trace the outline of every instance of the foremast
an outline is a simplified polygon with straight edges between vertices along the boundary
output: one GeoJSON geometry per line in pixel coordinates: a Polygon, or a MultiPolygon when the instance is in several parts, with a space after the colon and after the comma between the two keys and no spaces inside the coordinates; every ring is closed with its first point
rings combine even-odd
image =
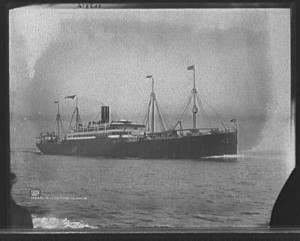
{"type": "Polygon", "coordinates": [[[78,130],[79,116],[78,102],[78,98],[76,95],[76,109],[75,107],[76,115],[76,119],[75,117],[76,123],[75,122],[76,127],[76,133],[78,130]]]}
{"type": "Polygon", "coordinates": [[[196,130],[197,126],[196,125],[196,119],[197,121],[196,117],[198,110],[197,106],[196,105],[196,96],[197,92],[195,80],[195,69],[194,65],[187,67],[187,70],[193,70],[193,87],[192,91],[193,99],[193,106],[192,110],[193,116],[193,130],[196,130]]]}
{"type": "Polygon", "coordinates": [[[63,135],[64,133],[65,135],[64,130],[62,123],[60,112],[59,105],[59,101],[57,100],[53,102],[56,104],[57,104],[57,113],[56,118],[57,134],[58,139],[60,136],[60,128],[62,129],[63,135]]]}
{"type": "Polygon", "coordinates": [[[71,120],[69,125],[68,130],[70,130],[72,125],[73,120],[75,117],[75,129],[77,133],[78,129],[78,126],[81,121],[81,118],[79,114],[78,101],[78,97],[76,95],[72,95],[70,96],[66,96],[65,99],[74,99],[72,100],[76,99],[76,105],[72,115],[71,120]]]}
{"type": "Polygon", "coordinates": [[[155,131],[155,108],[156,108],[158,119],[160,123],[161,127],[162,130],[165,131],[165,129],[163,121],[158,105],[155,93],[154,92],[154,79],[153,75],[149,75],[145,77],[148,78],[150,78],[152,82],[152,84],[150,96],[150,100],[146,119],[147,117],[146,124],[147,122],[149,127],[150,125],[150,133],[154,133],[155,131]],[[150,116],[150,122],[149,119],[149,114],[150,116]]]}

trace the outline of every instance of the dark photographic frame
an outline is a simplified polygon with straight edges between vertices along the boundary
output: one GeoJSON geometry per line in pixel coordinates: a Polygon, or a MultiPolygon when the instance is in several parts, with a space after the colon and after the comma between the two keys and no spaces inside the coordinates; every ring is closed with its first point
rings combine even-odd
{"type": "MultiPolygon", "coordinates": [[[[5,81],[1,81],[1,94],[0,125],[1,131],[0,138],[1,164],[0,168],[2,172],[0,176],[1,188],[1,211],[0,215],[1,221],[1,225],[4,229],[0,231],[2,237],[7,240],[24,238],[40,240],[41,239],[74,239],[129,240],[153,240],[170,239],[181,240],[185,239],[190,240],[198,239],[209,240],[238,240],[245,239],[249,240],[264,239],[295,239],[299,237],[300,229],[293,227],[284,226],[280,228],[272,229],[228,229],[188,230],[184,229],[180,230],[158,229],[160,230],[126,230],[126,232],[112,229],[108,230],[84,231],[47,231],[24,230],[24,231],[7,229],[9,221],[9,215],[7,198],[9,194],[10,153],[9,126],[9,100],[8,45],[8,13],[10,9],[29,4],[15,4],[7,4],[3,6],[2,14],[4,13],[2,17],[4,25],[4,32],[1,44],[3,54],[1,60],[3,61],[2,68],[2,76],[5,76],[5,81]]],[[[184,3],[180,2],[170,3],[128,3],[128,8],[290,8],[291,12],[291,90],[291,102],[296,111],[295,115],[296,145],[295,144],[296,168],[298,162],[297,157],[299,152],[297,142],[299,133],[297,125],[298,115],[299,101],[296,97],[299,86],[297,79],[297,71],[299,64],[297,57],[298,50],[297,41],[297,34],[299,25],[298,8],[296,2],[284,3],[232,3],[228,2],[224,3],[200,3],[196,2],[184,3]]]]}

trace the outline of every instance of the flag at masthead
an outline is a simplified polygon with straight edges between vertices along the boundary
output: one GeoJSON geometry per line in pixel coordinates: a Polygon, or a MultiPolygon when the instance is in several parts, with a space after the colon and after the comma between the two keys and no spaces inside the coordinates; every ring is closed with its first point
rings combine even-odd
{"type": "Polygon", "coordinates": [[[187,70],[195,70],[194,65],[187,67],[187,70]]]}
{"type": "Polygon", "coordinates": [[[70,98],[70,99],[74,99],[76,96],[77,95],[73,95],[69,96],[66,96],[65,99],[70,98]]]}

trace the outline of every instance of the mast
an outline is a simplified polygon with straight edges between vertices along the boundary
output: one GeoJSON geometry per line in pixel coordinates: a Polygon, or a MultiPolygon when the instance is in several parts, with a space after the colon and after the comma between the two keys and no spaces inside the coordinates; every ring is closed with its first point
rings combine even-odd
{"type": "Polygon", "coordinates": [[[58,136],[59,138],[59,122],[60,118],[59,109],[59,101],[58,103],[58,112],[57,116],[58,114],[57,121],[57,128],[58,130],[57,129],[58,136]]]}
{"type": "Polygon", "coordinates": [[[160,112],[158,105],[158,100],[157,102],[156,96],[154,92],[154,79],[153,75],[149,75],[145,77],[147,78],[151,78],[152,82],[152,90],[150,95],[150,99],[149,103],[148,110],[146,118],[147,118],[147,122],[146,122],[150,128],[150,133],[154,133],[155,131],[155,107],[156,109],[156,113],[158,117],[158,121],[160,121],[161,122],[157,125],[159,126],[159,124],[161,128],[164,133],[165,129],[161,113],[160,112]],[[150,119],[152,120],[149,120],[149,116],[150,116],[150,119]],[[151,117],[150,115],[150,111],[151,113],[151,117]]]}
{"type": "Polygon", "coordinates": [[[196,105],[196,95],[197,93],[195,81],[195,69],[194,65],[187,67],[187,70],[193,70],[193,87],[192,91],[193,97],[193,106],[192,110],[193,116],[193,128],[195,131],[196,127],[196,117],[198,110],[197,106],[196,105]]]}
{"type": "Polygon", "coordinates": [[[78,98],[76,95],[76,118],[75,116],[76,120],[76,131],[78,131],[78,121],[79,117],[78,102],[78,98]]]}
{"type": "Polygon", "coordinates": [[[56,103],[58,105],[58,109],[56,117],[57,127],[57,135],[59,138],[59,133],[60,127],[59,129],[60,120],[59,105],[59,101],[57,100],[53,103],[56,103]]]}
{"type": "Polygon", "coordinates": [[[154,133],[154,123],[155,121],[154,118],[155,120],[154,115],[154,110],[155,102],[154,104],[155,100],[154,85],[154,79],[152,76],[152,90],[151,94],[152,106],[151,121],[151,133],[154,133]]]}
{"type": "Polygon", "coordinates": [[[154,79],[153,75],[149,75],[145,77],[147,78],[151,78],[152,82],[152,91],[150,95],[151,111],[151,121],[150,132],[153,133],[154,133],[154,124],[155,120],[154,113],[155,103],[154,103],[156,99],[154,91],[154,79]]]}
{"type": "Polygon", "coordinates": [[[68,130],[70,129],[73,121],[74,116],[75,114],[76,130],[77,132],[78,127],[77,127],[79,119],[78,103],[78,100],[76,95],[72,95],[70,96],[66,96],[65,99],[70,99],[74,100],[75,96],[76,98],[76,107],[72,114],[71,120],[69,125],[68,130]]]}

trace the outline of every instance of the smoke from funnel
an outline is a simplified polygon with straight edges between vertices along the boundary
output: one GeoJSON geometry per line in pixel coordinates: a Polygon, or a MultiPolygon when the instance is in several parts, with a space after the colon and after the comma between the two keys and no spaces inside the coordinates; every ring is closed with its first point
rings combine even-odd
{"type": "Polygon", "coordinates": [[[35,72],[35,65],[37,61],[42,55],[52,41],[55,40],[59,33],[60,29],[60,20],[58,14],[53,10],[19,8],[10,11],[10,29],[15,28],[19,34],[21,34],[25,40],[27,46],[25,54],[26,58],[28,74],[31,80],[34,78],[35,72]]]}

